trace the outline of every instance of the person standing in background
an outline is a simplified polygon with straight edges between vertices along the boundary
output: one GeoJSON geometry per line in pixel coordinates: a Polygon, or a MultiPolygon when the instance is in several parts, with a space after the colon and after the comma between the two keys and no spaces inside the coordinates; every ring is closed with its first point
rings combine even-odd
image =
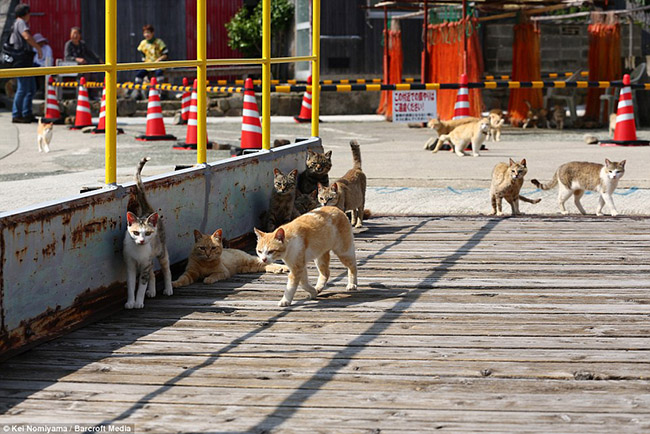
{"type": "MultiPolygon", "coordinates": [[[[14,9],[16,20],[13,25],[9,42],[15,50],[31,51],[30,45],[37,51],[37,58],[43,59],[43,54],[42,49],[32,36],[28,25],[30,18],[30,7],[26,4],[20,3],[14,9]]],[[[17,77],[17,89],[14,97],[12,109],[12,123],[31,123],[34,119],[32,112],[32,100],[36,87],[36,82],[35,77],[17,77]]],[[[30,67],[34,65],[31,56],[27,65],[13,65],[16,67],[30,67]]]]}

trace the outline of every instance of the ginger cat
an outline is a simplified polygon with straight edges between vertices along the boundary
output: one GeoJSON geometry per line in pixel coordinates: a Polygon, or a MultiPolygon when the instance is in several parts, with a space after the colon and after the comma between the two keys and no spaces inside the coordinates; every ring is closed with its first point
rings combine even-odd
{"type": "Polygon", "coordinates": [[[194,230],[195,243],[188,259],[188,263],[184,272],[178,279],[172,282],[172,287],[177,288],[191,284],[201,279],[208,285],[228,278],[235,274],[242,273],[268,272],[277,274],[289,271],[288,267],[279,264],[263,263],[256,257],[236,249],[223,249],[222,238],[222,230],[218,229],[211,235],[204,234],[197,230],[194,230]]]}
{"type": "Polygon", "coordinates": [[[594,191],[600,193],[596,215],[602,215],[602,208],[606,202],[613,216],[619,215],[612,200],[612,195],[620,179],[624,175],[626,160],[615,162],[605,159],[605,165],[591,162],[571,162],[560,165],[549,184],[543,185],[536,179],[530,180],[534,185],[543,190],[549,190],[559,184],[558,199],[562,214],[568,214],[564,204],[573,194],[575,205],[584,216],[586,212],[580,201],[586,190],[594,191]]]}
{"type": "Polygon", "coordinates": [[[255,228],[257,239],[256,253],[264,264],[270,264],[281,258],[290,269],[287,286],[278,306],[290,306],[298,285],[308,292],[311,298],[315,298],[324,288],[330,276],[329,264],[330,260],[330,251],[334,252],[348,270],[348,281],[346,289],[350,291],[357,289],[357,271],[354,240],[351,226],[344,212],[335,207],[328,206],[317,209],[301,216],[291,222],[280,227],[272,233],[265,233],[255,228]],[[306,266],[307,262],[314,260],[319,272],[319,277],[315,288],[309,284],[306,266]]]}
{"type": "Polygon", "coordinates": [[[527,173],[526,160],[523,159],[518,163],[509,158],[509,163],[498,163],[494,168],[492,174],[492,181],[490,190],[490,194],[493,211],[493,214],[500,216],[504,215],[502,208],[502,199],[504,199],[511,205],[512,211],[512,215],[520,215],[519,206],[519,200],[534,204],[539,203],[542,199],[530,199],[520,195],[520,191],[524,181],[524,177],[527,173]]]}
{"type": "Polygon", "coordinates": [[[440,136],[444,134],[449,134],[455,128],[460,125],[478,120],[478,118],[472,117],[467,117],[458,119],[446,121],[442,121],[436,118],[430,119],[427,124],[428,128],[434,129],[437,133],[437,137],[432,137],[425,143],[424,148],[426,150],[431,150],[435,147],[440,136]]]}
{"type": "Polygon", "coordinates": [[[345,212],[351,210],[351,224],[356,227],[362,227],[362,221],[364,217],[365,198],[367,179],[361,168],[361,157],[359,144],[354,139],[350,143],[354,162],[353,167],[344,176],[340,178],[329,187],[318,185],[318,201],[323,206],[335,206],[345,212]]]}
{"type": "Polygon", "coordinates": [[[49,146],[52,138],[53,132],[53,123],[42,123],[42,120],[39,116],[38,121],[37,133],[37,137],[38,153],[43,152],[47,153],[50,151],[49,146]]]}
{"type": "Polygon", "coordinates": [[[446,141],[450,141],[455,150],[456,155],[461,156],[465,155],[463,151],[471,141],[472,152],[472,156],[478,157],[481,146],[485,141],[489,132],[490,124],[488,118],[480,119],[460,125],[452,130],[449,134],[444,134],[440,136],[437,144],[432,152],[436,153],[446,141]]]}
{"type": "Polygon", "coordinates": [[[501,109],[494,109],[488,114],[489,126],[489,130],[488,137],[493,141],[500,141],[502,127],[505,122],[501,109]]]}

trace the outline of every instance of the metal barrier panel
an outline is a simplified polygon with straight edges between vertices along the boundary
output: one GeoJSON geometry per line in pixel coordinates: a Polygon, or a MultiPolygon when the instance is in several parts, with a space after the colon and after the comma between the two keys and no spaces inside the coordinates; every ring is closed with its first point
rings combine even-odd
{"type": "MultiPolygon", "coordinates": [[[[126,226],[126,211],[130,200],[134,200],[132,183],[83,194],[63,201],[43,204],[13,213],[0,214],[0,242],[2,246],[0,276],[0,358],[6,357],[30,345],[56,336],[122,308],[126,298],[126,271],[121,252],[126,226]]],[[[159,209],[165,223],[167,245],[172,264],[186,259],[194,242],[193,229],[210,233],[222,227],[225,239],[234,239],[250,233],[260,219],[260,214],[267,209],[273,185],[273,169],[277,167],[285,173],[293,169],[305,170],[306,149],[323,152],[320,138],[310,138],[299,143],[144,179],[147,196],[154,209],[159,209]]]]}

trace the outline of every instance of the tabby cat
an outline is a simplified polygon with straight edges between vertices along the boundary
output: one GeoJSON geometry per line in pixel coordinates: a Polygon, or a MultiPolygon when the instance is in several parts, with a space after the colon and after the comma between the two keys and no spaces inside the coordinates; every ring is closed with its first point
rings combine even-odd
{"type": "Polygon", "coordinates": [[[598,192],[600,195],[596,215],[602,215],[602,208],[606,202],[613,216],[619,215],[612,200],[612,195],[625,171],[626,160],[615,162],[605,159],[605,164],[586,162],[571,162],[560,165],[549,184],[543,185],[536,179],[530,180],[534,185],[543,190],[549,190],[559,184],[558,199],[562,214],[568,214],[564,204],[573,194],[575,205],[583,215],[587,213],[580,202],[586,190],[598,192]]]}
{"type": "Polygon", "coordinates": [[[542,199],[530,199],[520,195],[520,191],[524,181],[524,177],[527,172],[526,160],[524,158],[518,163],[509,158],[509,163],[499,163],[493,168],[490,192],[493,214],[500,216],[504,214],[502,210],[502,199],[505,199],[510,205],[512,209],[512,215],[520,215],[519,206],[519,200],[534,204],[539,203],[542,199]]]}
{"type": "Polygon", "coordinates": [[[281,225],[289,222],[299,215],[294,205],[296,197],[296,182],[297,168],[286,175],[282,173],[279,169],[274,168],[274,189],[271,196],[269,208],[265,213],[263,217],[264,229],[271,232],[281,225]]]}
{"type": "Polygon", "coordinates": [[[364,212],[366,188],[366,176],[363,172],[361,166],[361,160],[360,147],[356,140],[352,140],[350,143],[354,163],[352,168],[342,177],[328,187],[318,184],[318,201],[323,206],[335,206],[345,212],[351,210],[351,224],[356,227],[362,227],[362,221],[364,216],[364,212]]]}
{"type": "Polygon", "coordinates": [[[319,205],[317,195],[319,191],[315,190],[310,194],[306,194],[298,193],[294,203],[295,207],[299,214],[304,214],[318,207],[319,205]]]}
{"type": "Polygon", "coordinates": [[[352,229],[344,212],[335,207],[322,207],[299,217],[271,233],[265,233],[255,228],[257,239],[256,251],[259,258],[265,263],[271,264],[276,260],[281,259],[290,269],[287,286],[278,306],[290,306],[299,283],[313,299],[323,290],[330,276],[330,251],[334,252],[348,271],[348,283],[346,289],[350,291],[357,289],[357,271],[354,241],[352,229]],[[315,260],[319,275],[316,287],[309,285],[306,263],[315,260]]]}
{"type": "Polygon", "coordinates": [[[298,175],[298,192],[305,194],[309,194],[316,190],[319,183],[325,186],[329,186],[329,178],[328,174],[332,166],[331,157],[333,151],[328,151],[324,153],[319,153],[308,150],[307,152],[306,165],[306,170],[298,175]]]}
{"type": "Polygon", "coordinates": [[[165,233],[162,218],[153,209],[146,198],[141,176],[142,169],[150,158],[146,157],[141,159],[135,174],[136,183],[135,187],[137,208],[135,213],[127,211],[127,229],[123,242],[123,249],[127,272],[127,301],[125,305],[125,309],[144,308],[145,290],[148,297],[156,297],[156,288],[153,259],[157,257],[161,267],[164,280],[164,294],[169,296],[173,294],[168,252],[165,243],[165,233]],[[137,294],[136,293],[136,282],[138,283],[137,294]]]}
{"type": "Polygon", "coordinates": [[[223,249],[222,238],[222,230],[218,229],[211,235],[204,234],[197,230],[194,230],[195,243],[188,259],[188,263],[184,272],[178,279],[172,282],[174,288],[185,286],[202,279],[204,283],[209,284],[226,279],[238,273],[268,272],[277,274],[288,271],[288,267],[279,264],[263,263],[256,257],[236,249],[223,249]]]}

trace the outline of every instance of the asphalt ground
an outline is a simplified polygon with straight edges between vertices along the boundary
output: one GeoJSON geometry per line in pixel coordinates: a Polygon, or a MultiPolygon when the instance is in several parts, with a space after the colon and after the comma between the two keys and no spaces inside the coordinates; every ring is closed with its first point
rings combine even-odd
{"type": "MultiPolygon", "coordinates": [[[[564,130],[504,128],[501,141],[486,143],[488,151],[482,151],[480,157],[459,157],[452,153],[442,151],[436,154],[423,150],[423,145],[432,134],[432,130],[387,122],[378,116],[321,116],[320,133],[325,149],[333,151],[332,179],[342,175],[353,165],[348,141],[355,138],[361,145],[363,168],[368,177],[367,207],[375,214],[404,215],[455,214],[478,214],[491,212],[488,190],[492,169],[499,161],[527,158],[529,171],[526,179],[550,180],[559,164],[571,161],[627,160],[626,171],[614,198],[619,213],[650,215],[650,147],[604,147],[584,144],[583,135],[589,134],[606,139],[607,130],[564,130]]],[[[12,124],[10,112],[0,112],[0,180],[2,187],[0,198],[0,211],[11,212],[40,203],[72,197],[85,187],[102,187],[104,180],[104,136],[73,131],[62,125],[56,125],[50,154],[38,153],[36,141],[36,124],[12,124]]],[[[145,118],[118,118],[118,124],[126,133],[118,136],[117,155],[117,182],[122,183],[132,180],[135,167],[141,157],[148,156],[152,159],[144,169],[143,177],[173,171],[176,165],[196,164],[196,151],[174,150],[171,142],[138,142],[134,137],[145,132],[145,118]]],[[[238,145],[242,118],[210,118],[208,122],[208,138],[220,144],[238,145]]],[[[271,121],[271,140],[309,137],[312,133],[310,124],[297,124],[289,117],[273,117],[271,121]]],[[[543,198],[538,205],[522,204],[523,213],[555,214],[558,209],[555,191],[541,192],[527,181],[523,192],[531,198],[543,198]]],[[[165,119],[167,132],[185,140],[186,126],[171,125],[171,119],[165,119]]],[[[229,158],[229,151],[207,150],[208,162],[229,158]]],[[[596,194],[585,196],[583,203],[589,212],[595,212],[596,194]]],[[[650,129],[636,131],[639,139],[650,139],[650,129]]],[[[567,206],[571,212],[577,212],[572,203],[567,206]]]]}

